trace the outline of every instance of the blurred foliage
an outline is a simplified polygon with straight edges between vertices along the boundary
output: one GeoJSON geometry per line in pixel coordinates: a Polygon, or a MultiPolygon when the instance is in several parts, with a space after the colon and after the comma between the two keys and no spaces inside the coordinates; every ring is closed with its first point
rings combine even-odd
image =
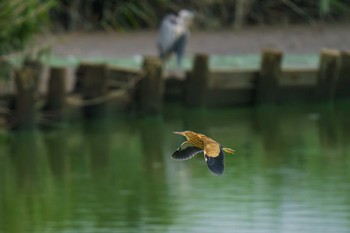
{"type": "Polygon", "coordinates": [[[57,0],[0,0],[0,55],[7,54],[12,51],[22,49],[33,35],[39,31],[49,20],[49,11],[54,5],[57,0]]]}
{"type": "Polygon", "coordinates": [[[350,0],[312,0],[308,1],[300,0],[182,0],[175,1],[165,0],[50,0],[0,0],[0,55],[23,48],[31,37],[48,24],[51,18],[53,30],[61,29],[68,30],[82,30],[111,29],[122,30],[146,28],[157,28],[163,16],[168,13],[175,13],[184,8],[192,10],[196,13],[196,26],[204,29],[228,27],[232,26],[236,19],[237,4],[244,2],[245,10],[243,21],[249,24],[279,24],[284,22],[291,23],[307,22],[321,20],[336,20],[347,17],[350,12],[350,0]]]}
{"type": "Polygon", "coordinates": [[[319,8],[320,17],[331,16],[341,16],[348,15],[350,12],[350,1],[348,0],[319,0],[319,8]]]}
{"type": "Polygon", "coordinates": [[[279,1],[273,0],[267,0],[259,1],[255,0],[250,13],[248,15],[248,20],[253,23],[277,24],[282,22],[293,23],[311,22],[320,21],[331,21],[338,20],[343,18],[347,18],[350,12],[350,0],[313,0],[309,1],[299,0],[283,0],[279,1]]]}
{"type": "Polygon", "coordinates": [[[249,24],[272,24],[312,22],[320,20],[325,21],[337,20],[348,17],[350,10],[350,0],[312,0],[308,1],[300,0],[182,0],[175,1],[165,0],[49,0],[0,0],[0,56],[24,48],[31,37],[45,27],[52,21],[51,27],[55,32],[59,29],[68,30],[91,30],[102,29],[125,30],[147,28],[157,28],[163,16],[168,13],[175,13],[184,8],[190,9],[196,13],[196,23],[197,27],[205,29],[231,27],[237,19],[237,9],[240,4],[244,4],[245,9],[242,22],[249,24]]]}
{"type": "Polygon", "coordinates": [[[330,21],[348,17],[350,10],[350,0],[312,0],[308,1],[302,0],[204,0],[200,1],[196,0],[180,0],[176,1],[166,0],[145,0],[143,1],[135,0],[60,0],[60,6],[52,14],[57,26],[62,26],[66,29],[70,30],[89,29],[107,29],[111,28],[120,30],[146,28],[156,28],[159,24],[162,17],[167,13],[174,13],[183,8],[193,10],[196,14],[197,26],[208,29],[209,28],[229,27],[233,25],[236,19],[236,12],[237,4],[244,4],[245,11],[243,21],[249,24],[266,24],[299,23],[323,20],[330,21]]]}
{"type": "Polygon", "coordinates": [[[54,10],[52,13],[53,18],[56,22],[55,26],[62,27],[67,30],[71,30],[84,29],[82,30],[107,29],[112,28],[120,30],[129,29],[134,29],[146,27],[152,27],[157,20],[155,12],[154,5],[162,5],[163,0],[144,1],[134,0],[87,0],[83,1],[79,0],[60,0],[60,7],[54,10]]]}

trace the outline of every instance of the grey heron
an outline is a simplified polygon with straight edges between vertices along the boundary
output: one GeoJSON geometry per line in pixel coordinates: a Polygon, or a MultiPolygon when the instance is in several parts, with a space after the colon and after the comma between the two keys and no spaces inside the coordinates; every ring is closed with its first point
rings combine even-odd
{"type": "Polygon", "coordinates": [[[160,58],[164,61],[171,56],[172,53],[175,53],[178,67],[181,67],[182,59],[184,55],[185,49],[189,35],[189,27],[192,22],[193,16],[193,12],[184,9],[179,11],[178,15],[170,14],[166,15],[162,21],[160,27],[157,40],[157,45],[159,52],[160,58]]]}

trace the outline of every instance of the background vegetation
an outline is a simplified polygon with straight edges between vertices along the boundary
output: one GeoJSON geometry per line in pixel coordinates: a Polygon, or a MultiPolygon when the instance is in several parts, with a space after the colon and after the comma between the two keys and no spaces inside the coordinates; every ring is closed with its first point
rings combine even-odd
{"type": "Polygon", "coordinates": [[[196,26],[205,29],[228,28],[234,26],[239,19],[244,24],[254,25],[259,24],[272,24],[307,23],[319,21],[335,21],[347,18],[350,12],[350,0],[229,0],[180,0],[176,1],[166,0],[49,0],[0,0],[0,56],[23,48],[34,34],[46,29],[54,31],[89,30],[112,30],[151,29],[157,28],[161,19],[166,13],[175,12],[182,8],[187,8],[196,12],[196,26]],[[243,12],[237,9],[243,6],[243,12]]]}
{"type": "Polygon", "coordinates": [[[48,0],[44,1],[40,0],[0,0],[0,55],[9,53],[14,50],[22,49],[31,38],[34,34],[38,32],[46,26],[49,21],[49,12],[55,4],[55,0],[48,0]]]}
{"type": "Polygon", "coordinates": [[[237,6],[241,4],[244,8],[243,21],[249,24],[271,24],[311,22],[321,20],[331,21],[346,18],[350,12],[350,0],[241,0],[180,0],[176,1],[168,0],[87,0],[83,1],[79,0],[59,0],[60,7],[55,10],[55,18],[59,25],[69,30],[84,29],[108,28],[119,29],[154,28],[158,25],[160,20],[166,13],[175,12],[182,8],[187,8],[196,12],[197,24],[202,28],[206,29],[210,28],[229,27],[233,25],[237,19],[237,6]]]}

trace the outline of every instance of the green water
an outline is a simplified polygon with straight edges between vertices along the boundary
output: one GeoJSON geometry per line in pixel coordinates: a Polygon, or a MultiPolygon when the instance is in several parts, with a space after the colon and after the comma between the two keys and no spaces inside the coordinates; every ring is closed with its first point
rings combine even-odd
{"type": "Polygon", "coordinates": [[[265,232],[271,233],[350,232],[350,109],[346,103],[334,106],[309,106],[267,107],[258,109],[206,110],[191,111],[175,106],[167,107],[162,119],[139,119],[127,116],[113,117],[103,120],[72,124],[67,128],[32,132],[0,133],[0,233],[89,232],[265,232]],[[213,176],[208,170],[201,155],[183,162],[171,160],[171,155],[184,139],[170,132],[184,129],[190,129],[207,134],[225,146],[235,148],[237,155],[227,155],[225,161],[225,174],[221,177],[213,176]]]}
{"type": "MultiPolygon", "coordinates": [[[[77,65],[83,61],[88,62],[105,63],[111,65],[120,67],[133,68],[140,68],[142,65],[142,57],[140,56],[117,58],[94,57],[89,59],[76,57],[75,56],[63,57],[51,56],[45,58],[43,61],[51,65],[64,66],[73,65],[77,65]]],[[[229,68],[240,69],[258,69],[260,66],[260,61],[261,57],[260,54],[251,54],[249,55],[232,56],[226,55],[228,56],[211,55],[210,58],[210,65],[209,63],[211,69],[225,69],[229,68]]],[[[319,61],[319,54],[286,54],[284,56],[282,66],[290,68],[298,67],[307,68],[317,68],[319,61]]],[[[183,61],[183,69],[191,69],[193,57],[186,56],[183,61]]],[[[168,61],[166,68],[173,69],[177,67],[176,60],[173,58],[168,61]]]]}

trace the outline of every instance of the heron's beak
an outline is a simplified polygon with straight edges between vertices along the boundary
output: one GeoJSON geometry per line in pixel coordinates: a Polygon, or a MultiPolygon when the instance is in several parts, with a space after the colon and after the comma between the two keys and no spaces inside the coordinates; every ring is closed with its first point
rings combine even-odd
{"type": "Polygon", "coordinates": [[[185,136],[184,132],[180,132],[176,131],[172,133],[177,134],[184,136],[185,136]]]}

